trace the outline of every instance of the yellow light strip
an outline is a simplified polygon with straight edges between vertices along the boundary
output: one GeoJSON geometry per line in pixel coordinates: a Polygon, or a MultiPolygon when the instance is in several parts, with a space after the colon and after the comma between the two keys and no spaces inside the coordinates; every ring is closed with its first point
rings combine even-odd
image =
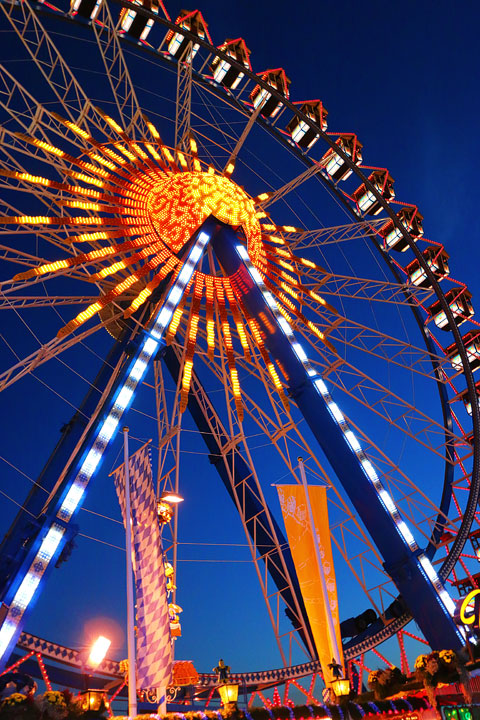
{"type": "Polygon", "coordinates": [[[289,412],[290,406],[288,399],[285,393],[283,385],[278,375],[273,362],[269,361],[271,362],[267,362],[267,369],[277,391],[283,404],[286,411],[289,412]]]}
{"type": "Polygon", "coordinates": [[[60,149],[43,141],[20,132],[16,132],[12,134],[18,138],[43,150],[58,157],[62,158],[66,156],[66,153],[60,149]]]}
{"type": "Polygon", "coordinates": [[[147,118],[148,117],[144,115],[142,116],[153,138],[158,141],[162,141],[159,133],[157,129],[153,123],[147,118]]]}
{"type": "Polygon", "coordinates": [[[204,282],[204,276],[200,273],[196,273],[193,298],[188,325],[188,338],[187,343],[180,401],[179,409],[182,414],[187,406],[192,374],[193,361],[196,345],[199,320],[199,311],[202,298],[204,282]]]}
{"type": "Polygon", "coordinates": [[[184,171],[189,169],[188,168],[188,164],[184,154],[179,150],[177,148],[177,156],[181,166],[184,171]]]}
{"type": "MultiPolygon", "coordinates": [[[[262,237],[263,239],[268,241],[277,245],[284,245],[286,244],[284,239],[275,236],[269,235],[264,234],[262,237]]],[[[262,230],[263,228],[265,226],[262,226],[262,230]]]]}
{"type": "Polygon", "coordinates": [[[228,318],[226,311],[224,290],[222,278],[214,278],[214,280],[220,317],[220,323],[224,339],[227,362],[229,369],[231,386],[239,423],[243,422],[243,407],[241,401],[241,394],[233,349],[233,345],[228,318]]]}
{"type": "Polygon", "coordinates": [[[244,325],[243,324],[240,314],[238,310],[238,305],[230,282],[228,278],[224,278],[224,287],[226,296],[228,300],[242,348],[244,352],[244,356],[247,361],[251,359],[250,351],[244,325]]]}
{"type": "Polygon", "coordinates": [[[235,162],[230,162],[226,168],[224,172],[224,174],[226,177],[230,177],[233,173],[235,168],[235,162]]]}
{"type": "Polygon", "coordinates": [[[184,311],[184,307],[186,298],[186,293],[179,305],[176,309],[173,315],[166,334],[165,339],[167,345],[171,344],[174,338],[181,320],[184,311]]]}
{"type": "Polygon", "coordinates": [[[162,161],[160,156],[151,143],[145,142],[145,146],[148,150],[153,158],[158,161],[162,161]]]}
{"type": "Polygon", "coordinates": [[[206,321],[207,343],[207,355],[210,360],[214,360],[215,340],[215,326],[213,314],[214,314],[214,287],[213,278],[207,275],[205,279],[206,289],[206,321]]]}
{"type": "Polygon", "coordinates": [[[97,282],[121,270],[126,268],[155,253],[157,254],[163,250],[163,243],[151,243],[151,238],[147,239],[143,238],[136,241],[128,241],[117,247],[117,252],[131,249],[136,246],[147,245],[144,249],[126,258],[124,258],[109,266],[90,276],[89,282],[97,282]]]}
{"type": "Polygon", "coordinates": [[[160,270],[141,292],[136,297],[128,308],[124,311],[124,317],[127,318],[131,316],[146,300],[152,293],[163,279],[181,262],[175,257],[169,257],[164,266],[160,270]]]}
{"type": "Polygon", "coordinates": [[[148,156],[142,148],[135,142],[131,142],[131,147],[134,149],[138,156],[145,160],[148,160],[148,156]]]}

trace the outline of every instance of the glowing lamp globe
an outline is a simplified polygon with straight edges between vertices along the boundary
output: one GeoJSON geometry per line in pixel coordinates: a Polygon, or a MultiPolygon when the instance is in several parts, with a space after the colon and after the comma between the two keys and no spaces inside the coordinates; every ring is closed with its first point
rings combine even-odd
{"type": "Polygon", "coordinates": [[[226,706],[232,703],[236,703],[238,698],[238,691],[239,687],[238,684],[226,684],[218,687],[218,691],[220,695],[223,705],[226,706]]]}
{"type": "Polygon", "coordinates": [[[103,636],[99,636],[96,640],[92,646],[89,656],[87,660],[87,666],[93,669],[99,666],[104,659],[109,648],[111,644],[111,640],[103,636]]]}
{"type": "Polygon", "coordinates": [[[103,690],[95,689],[91,689],[80,693],[82,710],[87,711],[92,711],[96,712],[101,710],[103,704],[107,709],[110,703],[105,699],[103,690]]]}
{"type": "Polygon", "coordinates": [[[340,678],[332,681],[331,685],[337,697],[343,697],[349,695],[350,691],[350,682],[348,679],[340,678]]]}
{"type": "Polygon", "coordinates": [[[160,501],[170,503],[177,504],[184,501],[184,498],[174,492],[164,491],[161,496],[160,501]]]}

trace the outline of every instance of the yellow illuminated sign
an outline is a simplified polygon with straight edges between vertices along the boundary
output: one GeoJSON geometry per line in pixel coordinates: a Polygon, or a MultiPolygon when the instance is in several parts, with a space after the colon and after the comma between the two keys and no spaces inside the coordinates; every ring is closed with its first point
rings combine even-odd
{"type": "MultiPolygon", "coordinates": [[[[475,589],[468,593],[461,604],[459,617],[462,624],[471,625],[475,622],[475,612],[467,616],[465,613],[469,605],[476,596],[480,593],[480,589],[475,589]]],[[[478,618],[476,623],[480,624],[480,618],[478,618]]]]}

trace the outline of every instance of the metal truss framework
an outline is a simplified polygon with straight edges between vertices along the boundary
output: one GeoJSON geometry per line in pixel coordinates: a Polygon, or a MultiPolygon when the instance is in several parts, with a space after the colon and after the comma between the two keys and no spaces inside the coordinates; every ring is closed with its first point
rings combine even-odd
{"type": "Polygon", "coordinates": [[[188,142],[191,131],[191,109],[192,87],[192,44],[190,41],[182,58],[178,61],[177,68],[176,112],[175,119],[175,137],[174,144],[177,149],[184,151],[188,149],[188,142]]]}
{"type": "MultiPolygon", "coordinates": [[[[310,233],[310,241],[308,238],[306,233],[304,236],[301,236],[305,239],[303,241],[299,241],[299,243],[306,242],[317,242],[321,242],[321,238],[323,237],[325,243],[332,242],[339,242],[338,237],[336,240],[330,239],[329,240],[328,234],[328,230],[327,228],[324,232],[323,230],[323,236],[318,236],[313,240],[311,239],[312,235],[310,233]]],[[[35,125],[35,127],[39,127],[41,122],[41,118],[42,118],[44,114],[42,110],[39,114],[36,110],[35,115],[35,123],[39,123],[35,125]],[[38,115],[38,120],[37,118],[38,115]]],[[[350,238],[345,237],[345,239],[351,239],[355,237],[356,237],[355,233],[358,233],[358,229],[357,229],[349,228],[351,229],[345,231],[346,235],[350,234],[350,238]]],[[[361,381],[359,381],[359,383],[355,386],[359,393],[363,394],[364,390],[361,385],[361,381]]],[[[364,285],[363,291],[365,294],[366,295],[368,291],[366,287],[364,285]]],[[[374,223],[370,222],[369,222],[364,225],[369,226],[370,226],[374,223]]],[[[36,364],[33,364],[29,366],[31,368],[36,367],[36,364]]],[[[388,339],[384,338],[383,342],[388,343],[388,339]]],[[[99,118],[99,128],[101,124],[101,121],[99,118]]],[[[364,237],[360,232],[359,234],[360,237],[364,237]]],[[[388,292],[388,288],[384,288],[385,291],[388,292]]],[[[41,355],[40,361],[42,361],[43,355],[41,355]]],[[[378,402],[380,405],[382,401],[379,400],[378,402]]],[[[365,339],[368,340],[368,334],[365,339]]],[[[41,349],[40,354],[44,351],[42,350],[41,349]]],[[[370,392],[373,388],[369,388],[370,392]]],[[[334,372],[334,369],[332,369],[331,372],[334,372]]],[[[383,221],[378,221],[384,223],[383,222],[385,221],[381,220],[383,221]]],[[[121,75],[117,76],[121,78],[121,75]]],[[[48,353],[47,354],[45,357],[47,357],[48,353]]],[[[360,295],[361,293],[362,291],[360,291],[360,295]]],[[[367,401],[365,398],[365,402],[367,401]]],[[[444,359],[443,362],[445,362],[444,359]]]]}
{"type": "MultiPolygon", "coordinates": [[[[290,617],[303,639],[310,657],[314,657],[315,653],[310,636],[309,628],[294,571],[290,552],[280,529],[274,520],[265,499],[253,460],[248,450],[247,440],[241,427],[234,436],[227,431],[195,372],[188,407],[210,452],[211,459],[237,509],[244,528],[251,555],[277,643],[284,665],[288,665],[287,654],[292,648],[292,639],[296,637],[293,631],[285,633],[280,632],[280,598],[285,602],[290,617]],[[285,634],[288,642],[288,649],[284,647],[285,634]],[[270,587],[273,581],[276,589],[270,587]]],[[[165,354],[165,362],[175,382],[180,382],[184,360],[182,350],[170,348],[165,354]]],[[[156,401],[162,428],[172,427],[164,418],[169,413],[163,402],[156,401]]],[[[170,449],[175,459],[171,466],[179,472],[178,440],[170,449]]],[[[178,431],[178,427],[160,438],[161,449],[178,431]]],[[[229,392],[227,381],[223,378],[225,393],[229,392]]],[[[178,473],[176,484],[178,493],[178,473]]]]}

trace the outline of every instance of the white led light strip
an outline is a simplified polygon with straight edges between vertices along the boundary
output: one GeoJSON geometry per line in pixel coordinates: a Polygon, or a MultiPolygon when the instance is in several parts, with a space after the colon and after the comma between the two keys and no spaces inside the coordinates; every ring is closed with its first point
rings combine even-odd
{"type": "MultiPolygon", "coordinates": [[[[91,447],[78,472],[57,514],[57,518],[64,522],[68,522],[81,501],[88,483],[96,469],[107,446],[117,429],[122,416],[131,401],[136,388],[145,375],[149,361],[159,348],[162,335],[170,322],[196,267],[210,236],[202,230],[190,251],[182,268],[157,315],[152,328],[147,332],[138,352],[138,356],[123,384],[119,389],[114,404],[99,429],[91,447]]],[[[30,567],[23,579],[10,605],[9,611],[0,630],[0,662],[8,648],[17,629],[25,611],[33,597],[42,577],[66,530],[62,525],[53,522],[30,567]]]]}
{"type": "MultiPolygon", "coordinates": [[[[289,341],[294,352],[305,369],[313,384],[324,400],[331,415],[342,431],[347,443],[356,455],[365,474],[375,489],[381,502],[392,518],[398,533],[411,550],[418,553],[419,548],[414,538],[399,512],[392,497],[382,484],[374,467],[365,454],[356,436],[349,426],[339,407],[333,400],[325,383],[319,374],[311,365],[303,348],[298,342],[289,323],[280,312],[273,294],[268,290],[260,274],[251,261],[244,245],[236,245],[236,251],[244,262],[252,278],[261,292],[267,304],[274,314],[278,324],[289,341]]],[[[445,589],[443,584],[430,561],[424,553],[419,553],[417,557],[423,573],[429,580],[435,589],[440,602],[452,617],[455,610],[455,603],[445,589]]]]}

